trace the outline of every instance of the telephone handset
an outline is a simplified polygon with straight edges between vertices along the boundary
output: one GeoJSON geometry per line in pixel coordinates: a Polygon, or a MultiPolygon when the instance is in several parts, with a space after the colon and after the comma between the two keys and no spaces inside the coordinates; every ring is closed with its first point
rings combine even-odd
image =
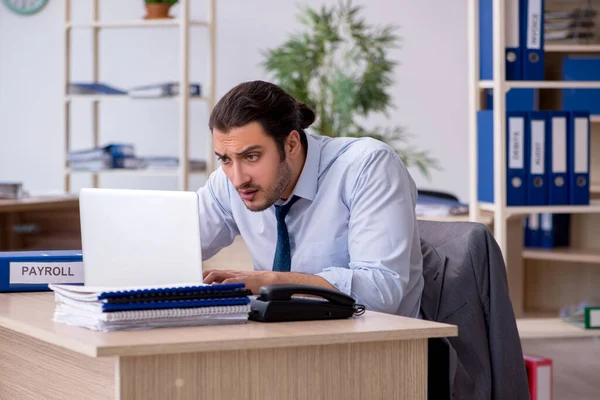
{"type": "Polygon", "coordinates": [[[308,285],[282,284],[280,285],[269,285],[261,287],[259,296],[251,300],[251,310],[249,318],[256,321],[268,322],[337,319],[351,318],[354,314],[361,315],[366,311],[364,305],[356,304],[353,298],[336,290],[308,285]]]}

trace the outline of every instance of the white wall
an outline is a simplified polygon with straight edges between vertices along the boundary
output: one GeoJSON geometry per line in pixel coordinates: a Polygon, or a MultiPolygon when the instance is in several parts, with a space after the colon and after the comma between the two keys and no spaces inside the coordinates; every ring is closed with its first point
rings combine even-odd
{"type": "MultiPolygon", "coordinates": [[[[466,4],[441,0],[355,0],[355,4],[366,4],[365,15],[369,23],[400,25],[399,33],[403,39],[402,47],[392,55],[401,63],[396,72],[396,84],[390,89],[397,109],[389,123],[406,126],[413,135],[412,144],[430,150],[443,166],[443,171],[434,171],[430,182],[413,170],[413,175],[420,187],[451,191],[466,201],[468,196],[467,167],[467,93],[466,4]]],[[[0,180],[22,180],[30,192],[61,191],[63,182],[62,172],[64,152],[62,107],[62,86],[64,50],[62,1],[51,0],[39,14],[27,17],[16,16],[0,3],[0,180]]],[[[242,0],[218,0],[217,98],[241,81],[265,78],[260,51],[280,44],[298,25],[295,19],[296,2],[277,0],[246,1],[242,0]]],[[[178,78],[177,29],[106,30],[101,35],[101,80],[125,88],[145,83],[178,78]]],[[[177,154],[177,103],[173,101],[102,103],[101,143],[111,140],[134,141],[139,154],[177,154]]],[[[73,42],[72,80],[90,80],[89,32],[76,31],[73,42]]],[[[100,0],[102,19],[139,18],[144,14],[142,0],[100,0]]],[[[192,156],[206,157],[207,119],[205,104],[199,103],[191,108],[193,136],[192,156]]],[[[202,81],[206,75],[205,52],[207,48],[207,36],[204,28],[194,28],[192,35],[192,79],[202,81]]],[[[91,107],[86,103],[73,105],[73,148],[90,145],[89,120],[91,107]]],[[[176,178],[113,178],[101,181],[106,186],[155,186],[175,189],[176,178]]],[[[90,18],[90,0],[74,0],[73,18],[79,20],[90,18]]],[[[205,17],[204,0],[192,0],[192,15],[197,18],[205,17]]],[[[301,1],[311,5],[336,4],[337,0],[301,1]]],[[[89,180],[79,177],[74,183],[75,188],[91,184],[89,180]]]]}

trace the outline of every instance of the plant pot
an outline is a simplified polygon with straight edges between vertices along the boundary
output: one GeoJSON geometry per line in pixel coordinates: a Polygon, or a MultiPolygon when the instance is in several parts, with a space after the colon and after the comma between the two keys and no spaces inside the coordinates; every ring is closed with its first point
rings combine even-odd
{"type": "Polygon", "coordinates": [[[146,3],[146,9],[147,13],[144,17],[144,19],[158,19],[173,18],[169,14],[169,12],[171,5],[167,3],[146,3]]]}

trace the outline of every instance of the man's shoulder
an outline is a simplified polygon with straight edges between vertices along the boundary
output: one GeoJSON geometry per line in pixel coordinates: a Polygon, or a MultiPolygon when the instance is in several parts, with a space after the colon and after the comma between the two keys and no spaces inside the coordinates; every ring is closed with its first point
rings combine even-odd
{"type": "Polygon", "coordinates": [[[317,140],[321,141],[321,166],[326,167],[334,164],[343,164],[349,167],[365,162],[371,158],[380,156],[391,155],[393,159],[398,159],[395,151],[387,144],[379,140],[369,137],[338,137],[332,138],[328,137],[316,136],[317,140]]]}

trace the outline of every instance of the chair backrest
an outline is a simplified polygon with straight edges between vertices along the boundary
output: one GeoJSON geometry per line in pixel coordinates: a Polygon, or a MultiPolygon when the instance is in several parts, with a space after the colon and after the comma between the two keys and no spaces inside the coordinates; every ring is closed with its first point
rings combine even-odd
{"type": "Polygon", "coordinates": [[[425,281],[421,307],[423,318],[458,325],[459,336],[448,339],[453,355],[451,386],[456,398],[499,399],[529,399],[528,382],[515,318],[509,295],[504,261],[499,248],[488,228],[479,223],[418,221],[423,255],[423,273],[425,281]]]}

